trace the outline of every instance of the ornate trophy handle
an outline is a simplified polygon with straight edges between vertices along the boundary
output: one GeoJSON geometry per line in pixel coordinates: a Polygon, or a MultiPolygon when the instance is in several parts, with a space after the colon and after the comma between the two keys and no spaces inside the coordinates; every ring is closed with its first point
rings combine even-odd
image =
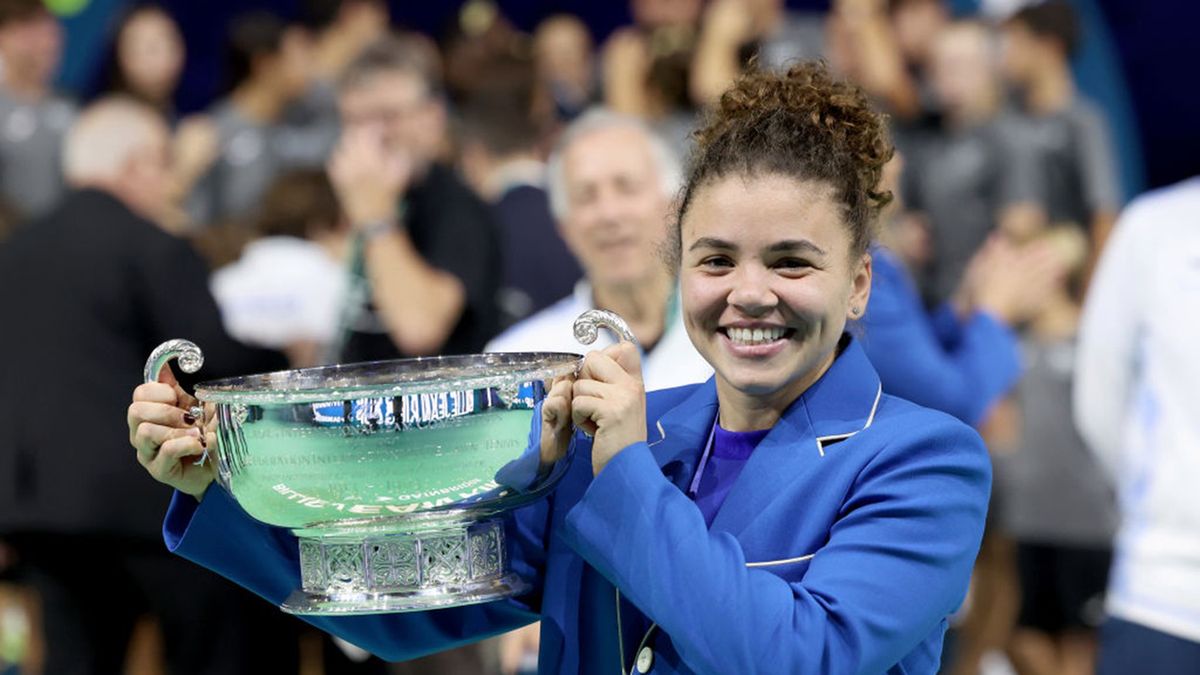
{"type": "MultiPolygon", "coordinates": [[[[584,312],[575,320],[573,328],[576,339],[583,344],[590,345],[599,337],[599,331],[600,327],[608,328],[621,340],[629,342],[640,349],[640,345],[625,320],[615,313],[607,310],[592,309],[584,312]]],[[[582,369],[583,363],[581,358],[576,369],[576,375],[582,369]]],[[[590,433],[582,432],[590,438],[590,433]]]]}
{"type": "Polygon", "coordinates": [[[621,340],[630,342],[640,347],[639,343],[626,322],[616,313],[606,310],[593,309],[584,312],[574,321],[574,334],[577,340],[586,345],[593,344],[599,335],[599,329],[603,327],[608,328],[621,340]]]}
{"type": "MultiPolygon", "coordinates": [[[[161,344],[152,351],[145,365],[143,374],[144,382],[149,383],[157,382],[162,368],[172,359],[177,359],[180,368],[183,372],[191,374],[197,372],[202,366],[204,362],[203,353],[197,345],[185,339],[172,339],[161,344]]],[[[203,434],[203,406],[192,406],[188,411],[197,421],[203,434]]],[[[199,459],[194,463],[198,466],[203,465],[209,456],[206,449],[199,459]]]]}
{"type": "Polygon", "coordinates": [[[146,383],[156,382],[163,366],[173,359],[177,359],[181,370],[186,373],[195,373],[201,368],[204,362],[204,357],[199,347],[190,341],[183,339],[174,339],[162,343],[152,351],[145,365],[143,376],[146,383]]]}

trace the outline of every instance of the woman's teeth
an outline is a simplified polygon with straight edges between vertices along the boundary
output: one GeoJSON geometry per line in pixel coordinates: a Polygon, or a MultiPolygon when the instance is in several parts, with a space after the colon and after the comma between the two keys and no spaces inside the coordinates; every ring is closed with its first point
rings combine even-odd
{"type": "Polygon", "coordinates": [[[768,343],[782,338],[788,329],[780,327],[760,328],[741,328],[731,327],[727,329],[727,334],[731,341],[738,344],[747,345],[756,345],[768,343]]]}

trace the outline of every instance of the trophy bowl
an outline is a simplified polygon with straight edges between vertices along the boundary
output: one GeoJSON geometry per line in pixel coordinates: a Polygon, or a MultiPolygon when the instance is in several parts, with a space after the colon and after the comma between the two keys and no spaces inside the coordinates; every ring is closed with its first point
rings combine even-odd
{"type": "MultiPolygon", "coordinates": [[[[571,446],[562,458],[543,460],[540,450],[541,406],[555,379],[575,375],[583,359],[579,354],[529,352],[419,358],[307,368],[202,382],[194,392],[203,405],[203,423],[216,428],[215,456],[217,480],[248,515],[266,524],[289,529],[298,537],[301,586],[281,605],[284,611],[297,614],[343,615],[412,611],[485,602],[524,593],[532,587],[510,569],[504,515],[547,494],[558,482],[574,453],[571,446]]],[[[184,372],[197,372],[204,359],[198,347],[184,339],[161,344],[146,363],[145,380],[156,381],[161,367],[174,358],[184,372]]],[[[617,315],[591,310],[576,321],[576,336],[589,344],[603,325],[632,341],[629,330],[617,315]]]]}

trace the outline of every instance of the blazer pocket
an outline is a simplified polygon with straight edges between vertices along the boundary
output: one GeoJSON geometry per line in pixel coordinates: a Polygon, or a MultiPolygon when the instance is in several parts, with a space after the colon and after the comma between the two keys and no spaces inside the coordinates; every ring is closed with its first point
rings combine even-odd
{"type": "Polygon", "coordinates": [[[815,554],[809,554],[801,556],[783,559],[762,561],[747,562],[746,567],[750,569],[760,569],[771,572],[789,582],[797,582],[802,580],[815,554]]]}

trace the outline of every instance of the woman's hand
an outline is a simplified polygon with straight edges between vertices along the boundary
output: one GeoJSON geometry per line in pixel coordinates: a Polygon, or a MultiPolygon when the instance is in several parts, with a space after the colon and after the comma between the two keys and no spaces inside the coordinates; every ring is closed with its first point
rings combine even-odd
{"type": "Polygon", "coordinates": [[[159,382],[140,385],[135,389],[127,417],[131,443],[136,450],[137,459],[153,478],[199,500],[215,477],[215,461],[209,461],[197,466],[196,459],[211,445],[215,444],[214,430],[198,426],[189,409],[199,404],[197,400],[182,390],[168,367],[162,369],[159,382]]]}
{"type": "Polygon", "coordinates": [[[544,471],[565,456],[573,433],[571,405],[573,383],[576,378],[572,375],[555,379],[543,402],[541,411],[542,417],[540,455],[540,462],[544,471]]]}
{"type": "Polygon", "coordinates": [[[629,445],[646,440],[645,391],[641,373],[640,356],[636,347],[627,341],[602,350],[589,353],[574,384],[571,415],[576,425],[594,437],[592,448],[592,462],[594,475],[598,474],[617,453],[629,445]]]}

